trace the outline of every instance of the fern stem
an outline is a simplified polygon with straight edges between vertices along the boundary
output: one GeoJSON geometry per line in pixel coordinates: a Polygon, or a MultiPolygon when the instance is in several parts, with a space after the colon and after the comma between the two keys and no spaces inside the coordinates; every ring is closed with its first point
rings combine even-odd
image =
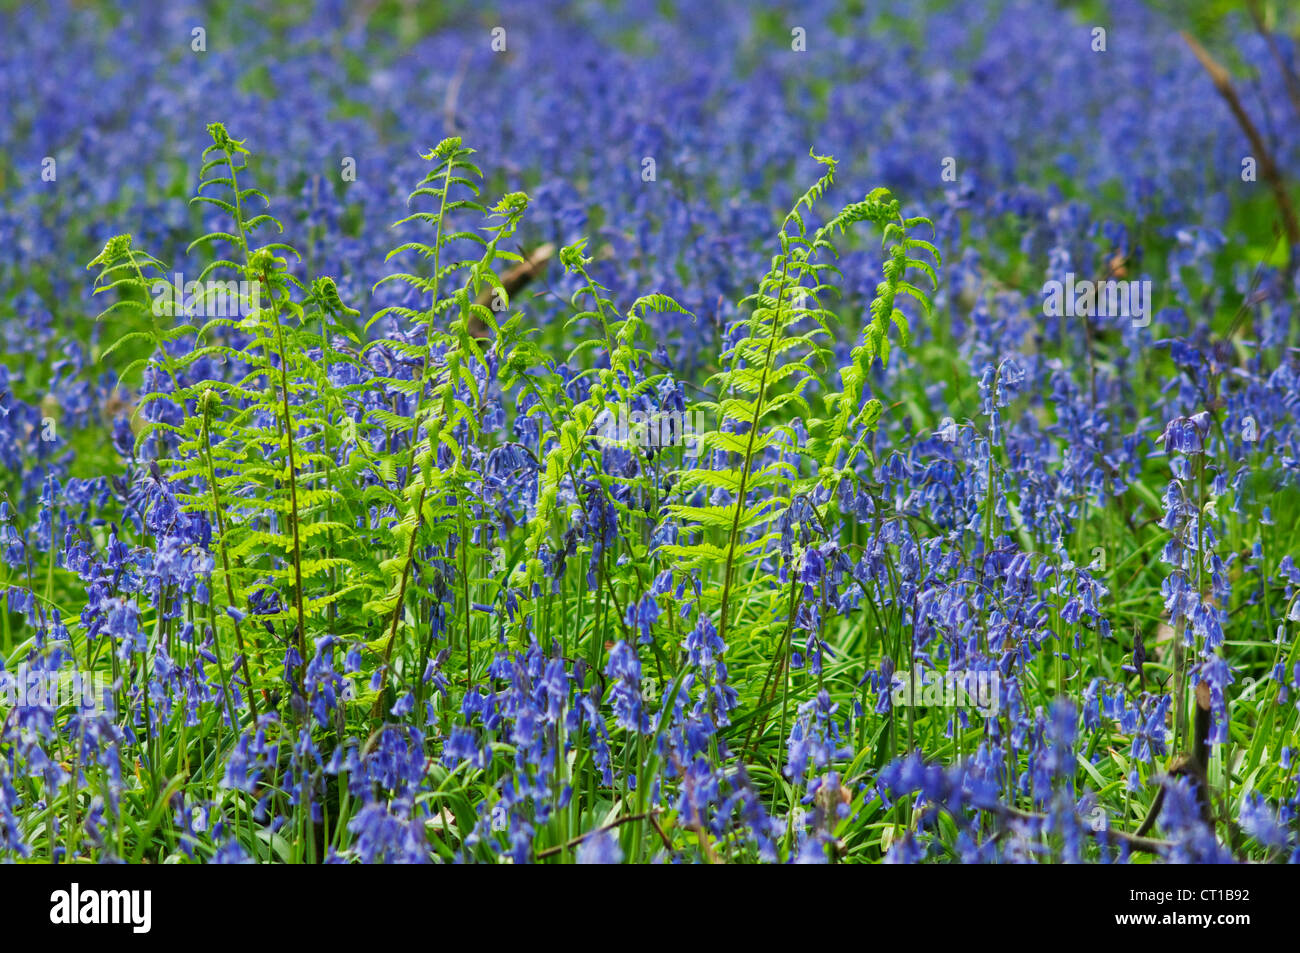
{"type": "MultiPolygon", "coordinates": [[[[382,662],[381,679],[376,699],[372,707],[371,718],[378,718],[381,711],[384,694],[387,684],[389,669],[399,621],[404,602],[404,597],[409,578],[418,531],[418,523],[412,530],[403,565],[403,571],[397,594],[397,599],[391,619],[389,635],[385,648],[382,662]]],[[[416,505],[416,513],[422,512],[426,490],[422,486],[416,505]]]]}
{"type": "MultiPolygon", "coordinates": [[[[297,498],[294,428],[288,396],[287,359],[279,313],[279,302],[272,309],[276,328],[277,344],[280,354],[281,390],[285,435],[289,468],[289,482],[293,547],[293,561],[295,576],[295,601],[298,624],[297,641],[300,658],[298,672],[299,688],[302,689],[307,662],[306,656],[305,616],[303,599],[302,554],[299,527],[299,512],[297,498]]],[[[266,274],[262,279],[270,287],[266,274]]]]}
{"type": "MultiPolygon", "coordinates": [[[[209,422],[210,407],[204,406],[202,410],[202,425],[203,445],[208,471],[207,475],[212,497],[213,506],[218,532],[218,548],[222,562],[223,574],[229,605],[235,608],[235,599],[226,542],[226,529],[212,455],[209,422]]],[[[256,685],[253,679],[251,658],[246,649],[240,621],[233,619],[238,649],[245,661],[245,670],[249,680],[249,705],[254,723],[259,719],[256,701],[256,685]]],[[[214,617],[213,624],[215,641],[217,637],[214,617]]],[[[259,668],[262,661],[259,657],[259,668]]]]}
{"type": "MultiPolygon", "coordinates": [[[[232,730],[239,733],[239,722],[234,704],[234,694],[231,687],[231,683],[226,671],[219,643],[215,603],[210,601],[209,608],[209,616],[212,632],[213,654],[217,661],[218,673],[226,698],[228,711],[231,720],[232,730]]],[[[253,696],[254,692],[250,674],[249,704],[255,726],[257,721],[256,706],[253,696]]],[[[247,671],[247,658],[245,654],[245,663],[247,671]]]]}
{"type": "Polygon", "coordinates": [[[729,619],[728,607],[734,571],[735,553],[740,521],[744,506],[748,478],[751,472],[754,442],[758,431],[773,352],[780,328],[781,311],[788,272],[788,257],[784,259],[777,291],[776,306],[760,381],[759,389],[754,401],[754,416],[748,436],[747,446],[743,461],[724,572],[724,583],[722,597],[719,637],[725,646],[729,619]]]}
{"type": "MultiPolygon", "coordinates": [[[[234,218],[240,241],[240,247],[244,255],[245,269],[249,268],[251,264],[251,256],[242,206],[242,199],[238,183],[233,147],[228,145],[222,148],[227,160],[226,164],[230,174],[231,189],[233,194],[235,213],[234,218]]],[[[271,363],[269,349],[269,345],[264,339],[262,348],[264,357],[268,366],[268,383],[270,378],[271,363]]],[[[239,167],[246,168],[242,161],[239,167]]],[[[280,355],[283,361],[283,348],[280,355]]]]}
{"type": "MultiPolygon", "coordinates": [[[[454,153],[447,161],[434,240],[432,300],[426,324],[425,350],[406,473],[406,488],[413,482],[419,444],[419,431],[423,415],[431,356],[433,325],[436,316],[440,267],[440,254],[443,243],[444,222],[452,175],[456,163],[454,153]]],[[[414,521],[403,564],[403,568],[391,619],[388,639],[385,646],[378,693],[371,712],[371,718],[378,718],[388,680],[389,668],[414,556],[415,544],[422,522],[423,507],[427,489],[427,483],[421,487],[414,511],[414,521]]],[[[436,452],[430,438],[430,454],[436,452]]]]}
{"type": "Polygon", "coordinates": [[[463,506],[460,516],[460,543],[461,569],[463,592],[463,609],[465,625],[466,679],[467,690],[473,683],[473,650],[472,645],[470,589],[468,553],[469,538],[465,526],[463,506]]]}
{"type": "MultiPolygon", "coordinates": [[[[793,628],[798,607],[797,576],[792,563],[790,571],[791,575],[786,629],[777,645],[777,651],[768,669],[758,700],[757,709],[763,709],[767,702],[765,701],[770,684],[772,691],[772,699],[774,703],[777,689],[775,679],[783,676],[785,667],[789,658],[793,628]]],[[[741,749],[740,763],[744,764],[750,751],[750,742],[755,732],[755,724],[757,723],[757,739],[761,744],[761,736],[767,725],[768,716],[765,711],[761,713],[755,711],[755,720],[751,722],[741,749]]],[[[778,737],[778,750],[784,739],[778,737]]]]}

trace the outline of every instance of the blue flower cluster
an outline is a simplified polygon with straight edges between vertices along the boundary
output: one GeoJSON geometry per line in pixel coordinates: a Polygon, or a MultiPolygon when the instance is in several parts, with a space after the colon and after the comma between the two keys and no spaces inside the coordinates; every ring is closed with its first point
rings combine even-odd
{"type": "MultiPolygon", "coordinates": [[[[9,47],[0,86],[12,112],[0,135],[0,572],[0,859],[365,862],[1122,861],[1143,852],[1171,861],[1300,860],[1300,567],[1300,367],[1295,274],[1251,217],[1272,213],[1266,186],[1242,174],[1250,147],[1172,22],[1138,2],[1120,2],[1103,25],[1036,3],[910,3],[904,15],[815,0],[786,15],[744,4],[598,6],[500,3],[492,24],[423,11],[369,16],[330,0],[301,15],[270,16],[240,0],[213,9],[50,3],[38,14],[0,14],[9,47]],[[944,262],[932,309],[899,301],[902,330],[869,359],[838,465],[810,466],[807,451],[841,398],[810,367],[839,368],[846,394],[882,288],[907,269],[850,235],[836,260],[841,297],[767,351],[777,391],[716,393],[718,382],[762,362],[749,337],[789,290],[750,282],[770,267],[774,225],[797,200],[809,145],[837,157],[835,186],[883,183],[907,201],[889,217],[872,195],[845,222],[929,215],[944,262]],[[145,326],[150,301],[104,312],[84,263],[114,268],[143,248],[184,278],[208,278],[203,232],[244,244],[246,270],[275,295],[294,286],[306,343],[296,358],[234,315],[213,341],[145,326]],[[471,143],[498,220],[406,281],[390,281],[391,224],[432,194],[427,160],[471,143]],[[298,258],[241,208],[189,200],[200,177],[197,142],[233,151],[219,117],[253,150],[234,195],[267,200],[298,258]],[[596,439],[596,411],[620,403],[645,420],[704,413],[718,424],[690,453],[621,436],[596,439]],[[1150,313],[1051,314],[1045,283],[1148,284],[1150,313]],[[487,305],[499,280],[474,269],[492,234],[537,267],[509,293],[520,322],[487,305]],[[29,676],[100,678],[93,703],[17,698],[29,676]],[[430,307],[415,291],[465,274],[494,327],[470,334],[471,294],[430,307]],[[246,486],[215,505],[226,473],[262,464],[264,499],[246,486]],[[246,439],[210,439],[219,391],[246,439]],[[357,552],[303,560],[306,543],[361,538],[357,552]],[[444,408],[459,408],[443,431],[426,398],[445,369],[444,408]],[[285,425],[293,399],[323,410],[301,427],[285,425]],[[394,591],[358,591],[395,576],[394,591]]],[[[1294,44],[1229,16],[1223,34],[1250,71],[1278,166],[1300,169],[1294,44]]]]}

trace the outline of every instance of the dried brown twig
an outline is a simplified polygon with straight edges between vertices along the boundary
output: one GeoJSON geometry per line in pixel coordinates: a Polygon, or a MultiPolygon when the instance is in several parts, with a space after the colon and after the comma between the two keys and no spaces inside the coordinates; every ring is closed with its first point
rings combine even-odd
{"type": "Polygon", "coordinates": [[[1300,225],[1283,177],[1262,136],[1242,104],[1228,73],[1195,38],[1183,30],[1181,36],[1203,67],[1218,92],[1227,104],[1248,139],[1257,159],[1259,171],[1274,193],[1288,241],[1289,250],[1287,270],[1288,278],[1294,274],[1296,250],[1300,243],[1300,225]]]}

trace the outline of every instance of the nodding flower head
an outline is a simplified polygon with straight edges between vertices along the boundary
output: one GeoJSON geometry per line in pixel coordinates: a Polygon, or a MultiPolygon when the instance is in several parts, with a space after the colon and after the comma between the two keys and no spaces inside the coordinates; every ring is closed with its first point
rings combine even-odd
{"type": "Polygon", "coordinates": [[[1204,452],[1204,437],[1208,434],[1210,419],[1208,413],[1202,412],[1190,417],[1179,416],[1169,421],[1160,439],[1164,443],[1167,452],[1188,455],[1200,454],[1204,452]]]}

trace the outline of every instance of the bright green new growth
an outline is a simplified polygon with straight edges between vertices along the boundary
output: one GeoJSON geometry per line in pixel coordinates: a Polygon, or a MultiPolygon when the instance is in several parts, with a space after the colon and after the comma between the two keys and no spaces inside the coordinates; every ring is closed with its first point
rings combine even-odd
{"type": "MultiPolygon", "coordinates": [[[[210,317],[206,322],[134,334],[155,341],[158,362],[170,375],[203,361],[231,362],[242,373],[144,394],[139,404],[185,402],[180,425],[153,419],[138,434],[137,447],[152,439],[160,468],[175,482],[191,480],[202,489],[179,497],[188,509],[211,514],[216,529],[213,587],[225,604],[212,606],[211,629],[233,631],[249,684],[258,687],[276,675],[266,638],[250,645],[247,626],[236,620],[257,592],[286,600],[278,611],[259,612],[257,621],[277,627],[276,641],[310,659],[310,636],[322,629],[362,636],[387,667],[400,630],[414,621],[407,588],[418,548],[445,546],[450,536],[467,537],[466,506],[474,476],[465,467],[453,431],[463,424],[477,440],[481,402],[472,368],[484,363],[485,344],[468,333],[471,314],[508,342],[517,335],[518,317],[499,327],[494,312],[473,300],[487,286],[509,302],[492,263],[520,258],[498,246],[512,234],[528,204],[523,193],[508,193],[490,211],[469,198],[451,196],[454,188],[476,197],[478,172],[456,140],[448,140],[424,157],[438,163],[410,199],[431,195],[440,203],[436,212],[418,212],[400,221],[433,224],[434,243],[407,242],[389,257],[413,251],[434,264],[432,274],[398,273],[380,282],[400,281],[431,297],[428,309],[390,308],[373,316],[370,323],[391,312],[422,333],[423,341],[379,340],[363,346],[353,319],[359,313],[343,304],[331,277],[304,283],[289,272],[285,256],[299,256],[285,243],[254,247],[249,236],[261,226],[280,223],[269,214],[247,215],[246,204],[264,193],[238,185],[248,151],[215,123],[195,202],[213,204],[232,218],[232,231],[204,234],[190,248],[223,243],[231,250],[204,267],[199,280],[233,275],[243,280],[239,315],[210,317]],[[362,370],[367,353],[374,346],[422,365],[417,380],[378,375],[360,384],[338,384],[332,370],[349,363],[362,370]],[[377,386],[419,397],[414,415],[371,406],[358,415],[362,390],[377,386]],[[482,257],[443,267],[438,262],[448,243],[478,242],[482,257]],[[465,209],[489,219],[482,233],[446,230],[449,216],[465,209]],[[193,335],[195,345],[174,358],[164,345],[193,335]],[[465,278],[444,295],[438,289],[459,274],[465,278]],[[234,331],[250,336],[238,348],[231,343],[234,331]],[[229,191],[225,198],[204,193],[219,186],[229,191]],[[372,526],[370,512],[389,513],[372,526]],[[439,449],[450,454],[449,461],[436,462],[439,449]]],[[[129,236],[119,236],[90,264],[102,266],[98,290],[116,289],[123,298],[104,312],[147,313],[145,267],[163,275],[166,266],[131,247],[129,236]]],[[[255,716],[257,691],[247,693],[255,716]]],[[[163,296],[171,313],[178,298],[163,296]]]]}
{"type": "MultiPolygon", "coordinates": [[[[367,604],[366,609],[389,615],[387,640],[383,649],[384,685],[406,605],[406,597],[422,529],[430,527],[434,544],[444,548],[455,534],[464,554],[470,544],[466,521],[467,502],[475,475],[465,467],[464,450],[453,434],[463,423],[473,444],[481,439],[479,416],[483,401],[470,364],[484,364],[484,348],[470,333],[469,317],[474,316],[500,335],[493,311],[474,300],[486,286],[508,304],[507,291],[491,267],[496,260],[518,261],[521,257],[498,246],[514,232],[527,207],[527,196],[519,192],[506,194],[490,211],[473,199],[453,197],[455,187],[477,198],[481,171],[468,160],[474,151],[462,147],[460,138],[448,138],[422,158],[438,163],[407,201],[429,196],[438,202],[438,212],[416,212],[395,224],[418,222],[435,227],[434,243],[408,242],[395,248],[387,258],[413,251],[433,264],[432,276],[397,273],[379,282],[398,281],[431,298],[428,309],[421,312],[401,306],[377,312],[371,323],[388,313],[398,314],[425,330],[423,344],[378,342],[418,362],[422,370],[417,381],[381,378],[383,384],[415,398],[417,412],[410,418],[380,410],[374,414],[386,427],[407,435],[410,449],[404,465],[405,482],[400,499],[391,500],[400,516],[391,529],[399,556],[380,565],[391,582],[384,596],[367,604]],[[448,216],[465,209],[499,221],[483,227],[489,238],[470,231],[447,232],[448,216]],[[477,243],[483,250],[482,258],[441,266],[444,249],[457,240],[477,243]],[[440,297],[441,283],[464,270],[469,273],[449,297],[440,297]],[[446,331],[441,330],[437,318],[456,309],[446,331]],[[447,453],[446,463],[438,459],[442,449],[447,453]]],[[[466,673],[472,670],[472,638],[466,629],[466,673]]],[[[380,713],[382,690],[373,713],[380,713]]]]}
{"type": "MultiPolygon", "coordinates": [[[[776,603],[783,589],[758,566],[778,535],[776,523],[795,498],[855,477],[854,464],[881,411],[877,399],[863,399],[871,364],[888,356],[890,323],[906,342],[907,320],[897,296],[912,296],[927,314],[930,300],[908,280],[910,268],[935,279],[934,267],[914,254],[937,251],[909,231],[927,220],[903,217],[890,193],[879,188],[808,233],[804,219],[833,182],[835,160],[813,154],[825,171],[781,223],[776,254],[709,384],[716,395],[687,409],[715,417],[718,427],[699,436],[704,453],[695,467],[667,456],[634,476],[606,471],[601,454],[610,447],[635,448],[629,440],[596,431],[598,421],[656,389],[665,375],[648,372],[648,313],[686,310],[666,295],[646,295],[622,312],[590,270],[585,241],[561,250],[560,264],[580,281],[566,328],[594,332],[567,357],[589,383],[578,400],[514,314],[501,320],[510,299],[494,265],[523,259],[505,248],[527,210],[527,196],[510,192],[489,208],[478,200],[482,174],[459,139],[449,138],[423,156],[433,166],[408,201],[432,203],[394,224],[430,228],[432,238],[404,241],[388,255],[410,257],[418,266],[382,279],[414,291],[417,300],[381,309],[360,327],[328,276],[304,282],[290,271],[291,245],[254,245],[251,235],[277,220],[267,212],[249,214],[248,203],[265,195],[239,182],[247,170],[247,148],[214,123],[195,202],[213,205],[230,217],[231,229],[203,234],[191,247],[223,247],[200,276],[241,280],[241,314],[140,331],[156,344],[158,365],[170,376],[206,361],[228,362],[238,370],[141,399],[186,404],[180,425],[152,419],[141,431],[168,477],[196,488],[180,498],[188,509],[211,514],[215,529],[210,631],[232,635],[239,657],[229,674],[246,683],[252,712],[268,701],[284,651],[298,659],[284,668],[298,686],[319,634],[362,640],[380,688],[357,693],[373,719],[382,718],[397,686],[421,672],[434,648],[436,604],[450,605],[446,636],[472,685],[488,653],[474,648],[490,635],[519,646],[534,637],[550,583],[541,565],[578,514],[594,527],[606,517],[590,508],[578,471],[599,484],[619,523],[619,551],[602,553],[595,597],[627,639],[626,609],[646,592],[657,566],[674,565],[697,574],[697,613],[715,613],[722,636],[742,623],[761,645],[763,632],[790,627],[776,603]],[[487,395],[480,390],[493,353],[503,394],[518,394],[539,427],[537,489],[531,519],[514,537],[497,525],[466,443],[486,453],[499,438],[481,426],[487,395]],[[836,238],[862,220],[881,228],[887,254],[868,323],[844,367],[825,375],[836,316],[821,303],[834,290],[836,238]],[[497,632],[470,621],[469,603],[499,604],[509,589],[517,607],[497,632]],[[653,546],[632,506],[645,508],[680,526],[678,542],[653,546]],[[383,318],[398,319],[404,334],[362,343],[361,334],[383,318]],[[367,388],[404,396],[409,405],[361,400],[367,388]],[[254,598],[262,601],[257,628],[240,621],[254,598]],[[191,334],[195,345],[174,357],[167,346],[191,334]],[[449,248],[476,245],[478,256],[456,261],[449,248]],[[412,378],[397,373],[397,359],[419,370],[412,378]],[[794,415],[803,419],[807,442],[800,447],[794,415]],[[608,354],[608,361],[587,360],[592,347],[608,354]],[[816,398],[828,409],[821,417],[809,405],[816,398]],[[688,499],[699,491],[714,498],[702,504],[688,499]]],[[[143,311],[148,269],[162,275],[165,267],[119,236],[96,258],[103,290],[118,289],[123,298],[109,309],[143,311]]],[[[653,641],[659,674],[675,669],[677,647],[653,641]]],[[[590,639],[585,652],[598,665],[603,640],[590,639]]]]}
{"type": "Polygon", "coordinates": [[[915,298],[929,316],[929,296],[906,280],[908,267],[922,269],[937,286],[935,267],[909,254],[921,248],[940,258],[933,244],[910,237],[907,230],[929,219],[901,217],[898,202],[884,189],[876,189],[863,200],[846,206],[809,237],[801,208],[810,212],[834,179],[835,160],[811,153],[827,171],[796,203],[777,232],[781,248],[755,294],[744,300],[753,307],[743,336],[721,356],[727,368],[712,378],[720,399],[698,404],[720,422],[700,439],[707,450],[721,453],[724,466],[684,470],[679,474],[683,490],[703,489],[724,494],[732,502],[702,506],[673,504],[669,512],[698,537],[693,543],[664,547],[668,553],[695,567],[722,565],[721,589],[715,593],[720,615],[719,632],[725,642],[735,601],[745,605],[759,580],[752,576],[737,590],[736,575],[770,547],[776,533],[774,525],[792,499],[819,481],[828,488],[855,476],[851,464],[878,420],[882,405],[875,398],[862,403],[862,392],[872,361],[889,357],[888,324],[895,325],[906,344],[908,320],[896,304],[899,293],[915,298]],[[820,339],[833,337],[834,314],[822,306],[821,299],[836,290],[830,280],[839,273],[833,238],[861,220],[880,226],[888,254],[871,308],[872,320],[852,354],[853,362],[838,371],[840,390],[831,390],[817,368],[830,353],[820,339]],[[809,440],[803,448],[787,418],[792,408],[808,423],[809,440]],[[830,415],[825,419],[812,412],[806,393],[819,388],[830,415]],[[773,447],[784,451],[779,459],[756,469],[758,458],[773,447]],[[785,455],[807,458],[813,472],[804,475],[785,455]],[[722,546],[710,539],[724,533],[722,546]]]}
{"type": "MultiPolygon", "coordinates": [[[[400,286],[400,302],[362,319],[329,277],[306,276],[293,246],[255,238],[269,226],[281,231],[264,194],[249,184],[249,151],[214,123],[193,202],[222,211],[230,223],[189,246],[207,253],[196,296],[171,286],[167,267],[119,235],[94,260],[97,291],[118,293],[106,311],[131,327],[105,355],[134,340],[153,347],[145,378],[135,452],[146,448],[188,512],[204,513],[213,527],[208,604],[189,603],[196,641],[213,654],[224,695],[212,722],[241,728],[274,710],[273,733],[305,730],[311,724],[301,702],[310,663],[326,635],[361,650],[362,670],[320,743],[327,751],[394,719],[394,702],[410,694],[422,725],[433,656],[464,692],[486,682],[493,655],[534,642],[599,672],[610,639],[649,645],[654,685],[677,692],[689,672],[682,647],[687,628],[708,619],[735,646],[728,663],[768,668],[762,688],[732,723],[743,733],[741,760],[764,744],[768,713],[780,697],[780,738],[786,734],[800,546],[774,568],[781,521],[796,500],[821,496],[816,518],[833,525],[833,489],[860,481],[881,404],[867,393],[872,364],[888,358],[891,324],[906,344],[908,321],[898,297],[912,297],[928,315],[929,297],[909,280],[917,269],[934,282],[938,252],[910,231],[927,220],[904,217],[890,193],[879,188],[809,231],[805,221],[833,182],[834,160],[814,155],[824,172],[780,224],[777,254],[721,346],[717,371],[686,413],[716,420],[690,458],[679,444],[644,453],[634,437],[601,423],[678,385],[651,357],[651,313],[687,312],[668,295],[647,294],[623,309],[595,275],[585,240],[560,250],[559,262],[576,283],[564,329],[578,340],[561,369],[527,329],[495,267],[524,260],[509,249],[529,205],[524,193],[510,192],[493,204],[480,201],[481,172],[459,139],[449,138],[423,156],[431,168],[407,200],[416,208],[393,227],[418,230],[388,254],[410,263],[375,284],[377,296],[400,286]],[[861,221],[881,229],[886,256],[869,317],[842,367],[834,367],[833,339],[843,322],[824,302],[835,292],[837,240],[861,221]],[[504,523],[486,477],[487,457],[510,439],[483,420],[498,402],[536,430],[535,450],[515,443],[537,469],[520,524],[504,523]],[[681,612],[669,611],[650,633],[637,633],[634,612],[666,568],[689,590],[681,612]],[[590,562],[563,575],[548,569],[566,558],[590,562]],[[392,322],[385,337],[365,340],[379,321],[392,322]],[[581,521],[587,534],[574,553],[572,527],[581,521]]],[[[313,804],[293,807],[291,835],[314,860],[313,804]]],[[[579,786],[591,779],[591,753],[577,741],[575,761],[556,770],[579,786]]],[[[654,753],[620,794],[644,808],[654,753]]],[[[454,714],[436,694],[427,709],[446,735],[454,714]]],[[[348,844],[343,810],[326,824],[333,847],[348,844]]],[[[157,636],[168,646],[182,620],[157,619],[157,636]]],[[[466,768],[457,784],[486,784],[495,764],[481,775],[466,768]]]]}

